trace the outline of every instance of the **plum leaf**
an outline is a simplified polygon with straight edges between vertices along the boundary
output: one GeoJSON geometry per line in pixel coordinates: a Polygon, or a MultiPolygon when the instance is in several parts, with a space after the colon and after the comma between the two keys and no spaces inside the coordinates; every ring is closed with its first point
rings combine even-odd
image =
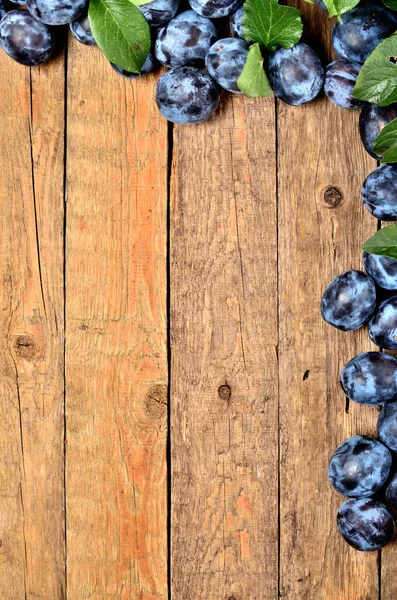
{"type": "Polygon", "coordinates": [[[129,0],[91,0],[88,13],[91,30],[94,38],[98,46],[109,60],[126,71],[139,74],[151,47],[151,37],[149,24],[134,3],[129,0]]]}
{"type": "Polygon", "coordinates": [[[243,29],[244,38],[249,42],[255,42],[270,51],[275,50],[279,45],[287,49],[297,44],[302,36],[303,26],[299,10],[292,7],[279,5],[277,0],[246,0],[244,4],[243,29]]]}
{"type": "Polygon", "coordinates": [[[382,157],[382,163],[397,163],[397,118],[383,127],[383,128],[375,139],[373,150],[377,155],[382,157]]]}
{"type": "Polygon", "coordinates": [[[372,102],[381,106],[386,106],[397,101],[397,34],[386,39],[378,45],[365,62],[361,69],[357,79],[353,94],[356,99],[372,102]]]}
{"type": "Polygon", "coordinates": [[[330,18],[336,16],[338,17],[354,8],[359,2],[361,0],[323,0],[324,3],[328,11],[330,18]]]}
{"type": "Polygon", "coordinates": [[[270,85],[263,66],[263,57],[262,57],[259,44],[256,43],[250,46],[245,64],[237,82],[239,89],[244,92],[244,94],[250,97],[262,97],[269,96],[272,92],[270,85]]]}
{"type": "Polygon", "coordinates": [[[363,244],[363,250],[371,254],[373,254],[390,257],[390,258],[397,259],[397,225],[394,224],[390,226],[382,228],[373,236],[363,244]]]}

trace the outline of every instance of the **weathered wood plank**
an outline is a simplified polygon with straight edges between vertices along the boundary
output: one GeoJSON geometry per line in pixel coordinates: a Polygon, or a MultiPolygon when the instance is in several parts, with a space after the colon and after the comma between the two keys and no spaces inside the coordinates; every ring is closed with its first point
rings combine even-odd
{"type": "Polygon", "coordinates": [[[0,597],[9,600],[37,598],[41,600],[63,599],[65,595],[64,536],[64,454],[63,412],[64,390],[63,354],[64,344],[63,220],[64,118],[64,59],[61,55],[48,65],[32,70],[17,64],[1,52],[0,63],[2,90],[0,101],[0,145],[2,149],[0,171],[0,210],[1,226],[0,245],[1,349],[0,354],[1,384],[0,453],[0,597]]]}
{"type": "Polygon", "coordinates": [[[178,600],[188,598],[211,600],[274,600],[277,596],[277,423],[278,401],[277,369],[276,209],[275,130],[274,100],[257,101],[229,96],[218,115],[201,126],[175,128],[171,217],[171,452],[172,486],[171,554],[172,598],[178,600]]]}
{"type": "Polygon", "coordinates": [[[167,123],[159,115],[153,100],[154,77],[149,76],[134,83],[116,75],[98,49],[86,48],[71,41],[68,77],[66,307],[67,496],[68,600],[105,599],[163,600],[167,597],[166,460],[167,408],[166,277],[167,123]]]}
{"type": "MultiPolygon", "coordinates": [[[[397,579],[395,575],[396,571],[397,557],[397,544],[395,540],[381,551],[379,567],[380,565],[380,573],[381,577],[380,581],[381,587],[380,600],[395,600],[397,597],[397,579]]],[[[384,351],[397,358],[397,351],[385,350],[384,351]]],[[[391,223],[383,222],[378,222],[383,227],[391,225],[391,223]]]]}
{"type": "MultiPolygon", "coordinates": [[[[279,253],[280,349],[280,422],[281,426],[280,487],[281,502],[280,511],[280,595],[286,599],[347,600],[371,600],[378,597],[377,553],[366,555],[349,548],[338,535],[336,528],[336,511],[343,498],[331,490],[327,478],[328,459],[338,444],[351,435],[374,432],[377,411],[350,403],[348,415],[345,410],[346,402],[338,383],[339,372],[345,362],[359,352],[372,347],[365,330],[351,334],[340,333],[322,322],[319,312],[320,297],[325,287],[332,278],[346,269],[361,267],[361,243],[376,230],[377,223],[363,207],[360,198],[360,189],[365,176],[374,167],[374,162],[362,148],[358,132],[358,112],[338,109],[324,98],[304,107],[292,108],[278,102],[279,253]],[[327,196],[325,192],[331,188],[337,188],[341,194],[327,196]]],[[[320,27],[326,41],[329,31],[326,17],[318,7],[309,7],[301,2],[310,37],[319,44],[320,27]]]]}
{"type": "Polygon", "coordinates": [[[383,600],[394,600],[397,596],[397,584],[395,575],[396,569],[396,564],[397,552],[396,541],[382,550],[380,563],[381,569],[381,591],[380,598],[383,600]]]}

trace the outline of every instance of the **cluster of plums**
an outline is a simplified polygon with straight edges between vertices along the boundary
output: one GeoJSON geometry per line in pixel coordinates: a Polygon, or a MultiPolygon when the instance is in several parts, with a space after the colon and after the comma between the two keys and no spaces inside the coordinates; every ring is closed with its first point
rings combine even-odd
{"type": "MultiPolygon", "coordinates": [[[[161,114],[172,122],[186,124],[202,122],[210,117],[219,105],[221,88],[236,93],[241,93],[237,83],[247,58],[249,46],[243,38],[243,0],[189,0],[189,10],[178,0],[153,0],[139,8],[152,28],[153,45],[142,68],[140,76],[148,74],[160,63],[170,69],[158,80],[156,99],[161,114]],[[224,18],[233,37],[222,37],[220,32],[225,30],[224,18]]],[[[334,49],[339,58],[324,69],[319,58],[309,46],[301,42],[289,49],[278,48],[266,57],[265,68],[275,95],[286,103],[297,106],[313,100],[323,87],[328,98],[340,107],[353,108],[363,105],[352,97],[352,91],[361,65],[377,45],[397,29],[397,15],[382,5],[364,3],[342,16],[342,21],[335,24],[332,37],[334,49]]],[[[33,66],[46,62],[53,55],[57,42],[56,29],[68,23],[73,35],[82,44],[95,45],[87,14],[89,0],[0,0],[0,42],[7,54],[20,63],[33,66]]],[[[136,74],[128,72],[113,64],[115,72],[126,78],[137,78],[136,74]]],[[[317,1],[324,8],[322,0],[317,1]]]]}
{"type": "MultiPolygon", "coordinates": [[[[368,406],[383,406],[378,420],[377,431],[379,440],[366,436],[354,436],[341,444],[331,458],[329,469],[329,479],[333,487],[348,499],[340,506],[337,517],[338,530],[346,541],[355,548],[362,551],[378,550],[394,538],[394,518],[397,513],[397,471],[393,469],[394,455],[397,451],[397,360],[384,352],[366,352],[355,357],[346,364],[341,373],[340,380],[343,391],[350,400],[368,406]]],[[[339,275],[328,285],[321,299],[321,314],[326,322],[343,331],[354,331],[367,324],[370,338],[380,349],[397,350],[397,296],[392,294],[397,291],[397,260],[387,257],[364,252],[362,257],[366,273],[356,270],[347,271],[339,275]]],[[[365,207],[378,219],[384,221],[397,221],[397,167],[393,165],[382,165],[375,169],[364,182],[361,195],[365,207]]],[[[381,107],[367,104],[361,111],[359,122],[360,135],[365,148],[373,158],[380,160],[373,150],[376,137],[383,127],[397,116],[397,106],[381,107]]],[[[334,27],[334,47],[340,47],[339,23],[334,27]]],[[[361,59],[365,57],[361,46],[356,47],[361,59]]],[[[359,105],[350,99],[350,108],[359,105]]]]}
{"type": "MultiPolygon", "coordinates": [[[[337,515],[338,530],[347,542],[358,550],[369,551],[381,548],[394,538],[394,515],[397,511],[397,471],[392,471],[392,452],[397,454],[397,360],[388,354],[380,352],[367,352],[358,355],[348,362],[343,369],[340,378],[342,388],[348,399],[363,405],[383,407],[378,420],[377,432],[380,441],[364,436],[355,436],[342,443],[332,456],[329,469],[329,479],[334,488],[349,499],[342,504],[337,515]]],[[[392,296],[378,303],[377,297],[397,289],[397,260],[363,252],[363,261],[367,274],[360,271],[347,271],[338,276],[328,285],[321,299],[321,313],[326,322],[344,331],[354,331],[368,322],[369,335],[373,342],[382,349],[397,349],[397,296],[392,296]]]]}
{"type": "Polygon", "coordinates": [[[377,430],[379,441],[372,437],[358,435],[345,440],[336,450],[331,457],[328,474],[330,483],[336,491],[348,498],[340,507],[337,514],[337,528],[348,544],[360,551],[372,551],[380,549],[390,542],[394,536],[394,517],[397,512],[397,473],[393,467],[393,453],[397,453],[397,360],[391,356],[380,352],[367,352],[357,356],[347,363],[342,371],[340,379],[342,387],[348,398],[359,403],[372,406],[384,404],[378,419],[377,430]]]}

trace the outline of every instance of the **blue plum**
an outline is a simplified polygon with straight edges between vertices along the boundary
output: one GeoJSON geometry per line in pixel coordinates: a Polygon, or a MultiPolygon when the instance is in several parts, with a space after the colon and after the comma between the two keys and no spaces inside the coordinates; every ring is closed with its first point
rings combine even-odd
{"type": "Polygon", "coordinates": [[[381,288],[389,290],[397,290],[397,260],[389,257],[372,254],[363,251],[363,263],[366,271],[381,288]]]}
{"type": "Polygon", "coordinates": [[[323,9],[324,10],[328,10],[326,6],[323,1],[324,0],[316,0],[317,3],[319,7],[323,9]]]}
{"type": "Polygon", "coordinates": [[[361,64],[356,62],[351,61],[344,59],[339,59],[329,64],[326,69],[325,76],[324,90],[329,100],[339,107],[350,109],[363,107],[365,103],[355,99],[352,96],[357,77],[361,68],[361,64]]]}
{"type": "Polygon", "coordinates": [[[372,341],[378,346],[384,349],[397,350],[397,297],[393,297],[382,302],[373,316],[369,323],[369,335],[372,341]]]}
{"type": "Polygon", "coordinates": [[[334,489],[344,496],[353,497],[367,497],[373,495],[382,488],[388,478],[392,463],[391,453],[385,446],[378,441],[370,437],[357,435],[346,440],[335,450],[330,461],[328,475],[329,480],[334,489]]]}
{"type": "Polygon", "coordinates": [[[75,20],[86,10],[87,6],[86,0],[26,0],[26,4],[27,8],[33,17],[46,24],[55,26],[68,24],[75,20]]]}
{"type": "Polygon", "coordinates": [[[388,503],[393,510],[397,512],[397,473],[394,473],[394,474],[390,480],[386,489],[385,495],[387,503],[388,503]]]}
{"type": "Polygon", "coordinates": [[[380,352],[365,352],[356,356],[345,365],[340,376],[340,381],[343,391],[349,399],[360,404],[375,406],[384,404],[390,401],[397,400],[397,360],[391,356],[380,352]]]}
{"type": "Polygon", "coordinates": [[[397,401],[385,404],[379,416],[377,424],[377,432],[380,439],[388,448],[394,452],[397,452],[397,401]]]}
{"type": "Polygon", "coordinates": [[[179,4],[179,0],[153,0],[153,1],[138,7],[148,22],[150,26],[156,27],[165,25],[167,23],[174,17],[178,9],[179,4]]]}
{"type": "Polygon", "coordinates": [[[206,120],[214,113],[219,104],[220,96],[218,87],[209,74],[196,68],[188,66],[169,71],[160,78],[157,85],[156,100],[158,106],[161,114],[171,122],[183,124],[195,124],[206,120]]]}
{"type": "Polygon", "coordinates": [[[143,76],[147,75],[155,69],[157,65],[155,58],[152,51],[150,51],[142,67],[140,75],[125,70],[112,63],[110,63],[114,71],[119,75],[125,78],[130,79],[136,79],[143,76]]]}
{"type": "Polygon", "coordinates": [[[362,200],[366,208],[378,219],[385,221],[392,221],[397,220],[397,165],[381,165],[374,170],[366,179],[363,185],[361,193],[362,200]]]}
{"type": "Polygon", "coordinates": [[[359,125],[361,139],[366,150],[371,156],[379,161],[381,157],[377,155],[373,152],[373,147],[377,136],[386,124],[387,124],[397,117],[397,105],[395,104],[385,107],[378,106],[373,104],[369,104],[363,108],[360,114],[359,125]]]}
{"type": "Polygon", "coordinates": [[[237,7],[241,4],[241,0],[189,0],[189,3],[192,9],[198,13],[199,15],[213,19],[216,18],[224,17],[235,11],[237,7]]]}
{"type": "Polygon", "coordinates": [[[320,60],[316,54],[310,47],[303,43],[300,43],[289,49],[280,48],[270,54],[268,62],[268,74],[272,88],[276,96],[288,104],[298,106],[311,101],[317,96],[322,88],[324,80],[324,70],[320,60]]]}
{"type": "Polygon", "coordinates": [[[192,10],[188,10],[178,15],[173,19],[164,27],[158,30],[155,45],[155,54],[157,59],[163,64],[168,67],[175,68],[188,65],[195,66],[199,66],[204,65],[205,58],[211,46],[215,41],[217,37],[217,32],[215,27],[212,22],[208,19],[199,15],[192,10]]]}
{"type": "Polygon", "coordinates": [[[0,41],[3,48],[7,54],[17,62],[27,66],[36,66],[46,62],[51,56],[55,47],[55,39],[52,30],[43,23],[38,21],[30,15],[28,11],[23,9],[9,11],[0,21],[0,41]]]}
{"type": "Polygon", "coordinates": [[[344,272],[338,276],[329,284],[324,293],[321,300],[321,313],[324,320],[331,325],[343,331],[353,331],[358,329],[362,326],[371,318],[376,306],[376,290],[375,285],[371,278],[360,271],[353,270],[344,272]]]}
{"type": "Polygon", "coordinates": [[[92,34],[88,17],[88,13],[86,9],[77,19],[70,23],[69,27],[73,36],[78,42],[83,44],[92,46],[97,45],[95,41],[92,34]]]}
{"type": "Polygon", "coordinates": [[[242,22],[244,14],[244,9],[242,4],[231,14],[229,20],[230,30],[234,38],[239,38],[244,39],[243,30],[243,26],[242,22]]]}
{"type": "Polygon", "coordinates": [[[231,92],[238,93],[242,93],[237,85],[237,81],[244,67],[248,53],[248,45],[244,40],[233,38],[225,38],[216,42],[211,47],[206,57],[206,66],[213,79],[223,88],[231,92]]]}
{"type": "Polygon", "coordinates": [[[335,52],[341,58],[363,63],[377,46],[386,38],[393,34],[396,29],[396,20],[391,12],[381,5],[367,4],[361,4],[341,16],[341,22],[337,21],[333,27],[332,36],[332,41],[335,52]]]}
{"type": "Polygon", "coordinates": [[[347,543],[358,551],[375,551],[387,545],[394,538],[394,523],[393,516],[384,504],[371,498],[350,498],[343,503],[338,510],[337,519],[337,526],[339,532],[347,543]]]}

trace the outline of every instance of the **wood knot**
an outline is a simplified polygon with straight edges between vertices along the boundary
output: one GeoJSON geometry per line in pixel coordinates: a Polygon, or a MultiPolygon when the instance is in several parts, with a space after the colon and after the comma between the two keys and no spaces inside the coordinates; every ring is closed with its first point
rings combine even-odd
{"type": "Polygon", "coordinates": [[[162,384],[158,384],[151,387],[145,395],[144,404],[145,411],[148,416],[154,419],[158,419],[162,418],[167,414],[168,394],[168,389],[166,385],[162,384]]]}
{"type": "Polygon", "coordinates": [[[328,187],[324,192],[324,200],[326,204],[327,204],[329,208],[335,208],[342,204],[343,198],[342,192],[337,188],[335,187],[328,187]]]}
{"type": "Polygon", "coordinates": [[[227,384],[222,384],[218,389],[218,394],[221,399],[227,401],[225,402],[229,402],[231,395],[231,389],[229,385],[227,384]]]}
{"type": "Polygon", "coordinates": [[[25,335],[20,335],[22,336],[17,336],[13,344],[13,348],[17,356],[28,360],[33,359],[36,354],[37,349],[32,337],[25,335]]]}
{"type": "Polygon", "coordinates": [[[233,596],[231,596],[227,599],[230,600],[235,600],[237,599],[233,596]]]}

